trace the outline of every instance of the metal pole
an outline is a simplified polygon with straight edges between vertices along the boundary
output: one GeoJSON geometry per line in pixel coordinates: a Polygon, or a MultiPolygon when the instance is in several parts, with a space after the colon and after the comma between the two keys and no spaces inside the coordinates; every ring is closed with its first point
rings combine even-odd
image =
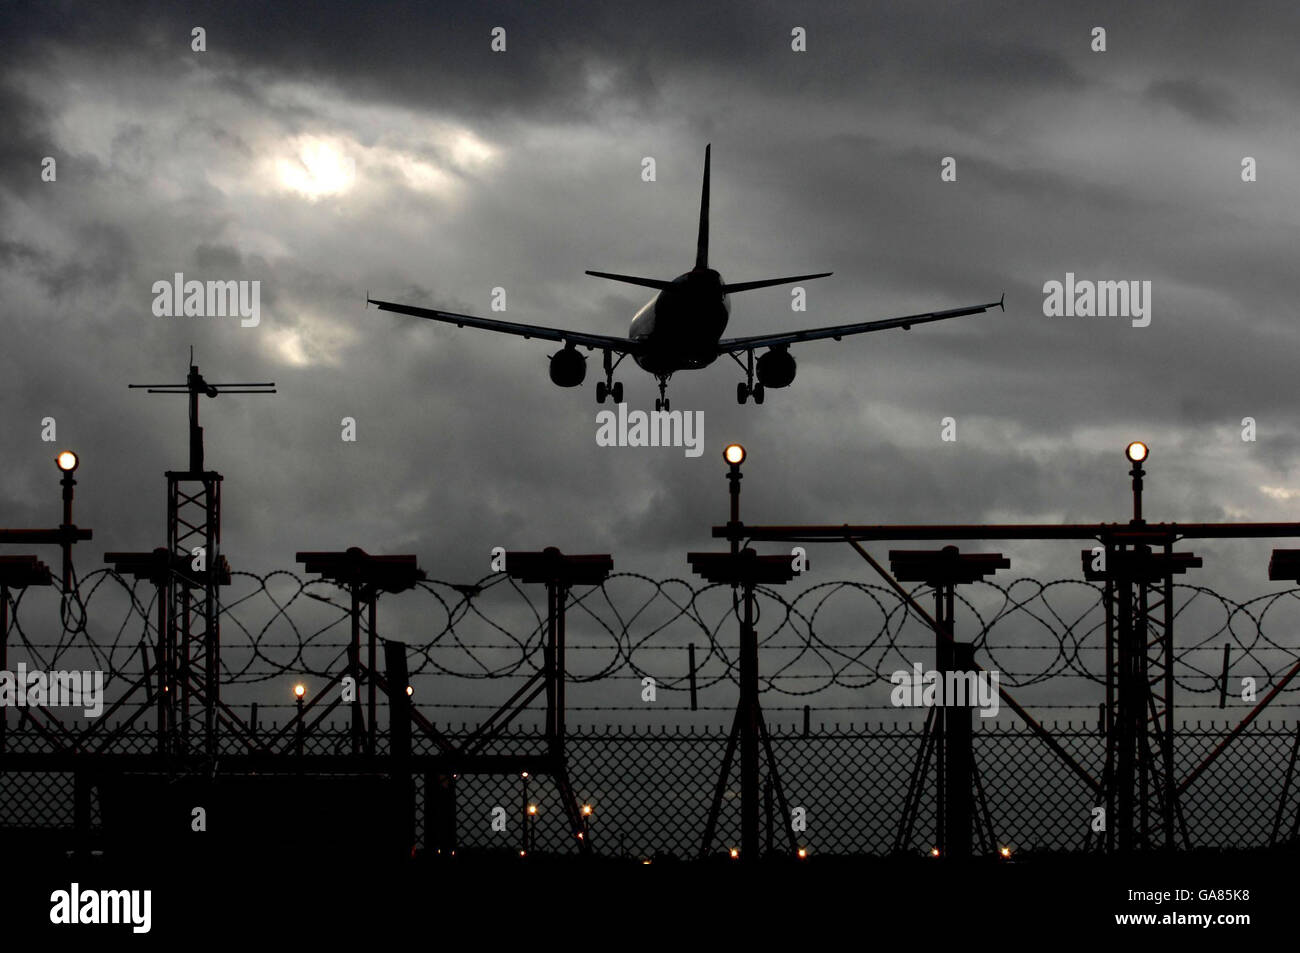
{"type": "Polygon", "coordinates": [[[555,736],[556,754],[563,756],[566,738],[565,687],[566,680],[565,663],[565,628],[568,587],[565,583],[559,583],[556,590],[556,632],[553,658],[555,686],[555,736]]]}
{"type": "Polygon", "coordinates": [[[1142,498],[1144,470],[1141,462],[1134,462],[1133,468],[1130,472],[1132,478],[1133,501],[1134,515],[1132,521],[1135,525],[1143,522],[1142,513],[1142,498]]]}
{"type": "Polygon", "coordinates": [[[742,861],[752,863],[759,858],[759,785],[758,674],[757,637],[753,625],[753,584],[747,577],[744,587],[744,612],[740,643],[740,684],[741,706],[743,714],[741,730],[742,822],[742,861]]]}
{"type": "Polygon", "coordinates": [[[359,583],[354,577],[350,586],[351,605],[350,620],[351,628],[348,655],[348,671],[353,681],[353,698],[351,706],[351,742],[352,754],[360,754],[362,729],[361,701],[357,691],[360,680],[360,617],[361,613],[359,583]]]}
{"type": "MultiPolygon", "coordinates": [[[[377,592],[373,586],[367,590],[368,616],[368,668],[366,678],[368,690],[367,739],[367,753],[374,756],[376,743],[376,686],[375,676],[376,666],[376,612],[377,592]]],[[[405,677],[400,687],[404,693],[406,685],[405,677]]],[[[384,651],[388,652],[387,642],[384,651]]]]}
{"type": "MultiPolygon", "coordinates": [[[[967,858],[971,857],[973,823],[975,815],[973,799],[974,780],[973,737],[973,709],[969,696],[962,707],[945,707],[946,723],[945,745],[947,782],[946,800],[947,814],[945,822],[947,841],[946,855],[950,858],[967,858]]],[[[951,670],[960,673],[973,671],[974,647],[971,643],[954,643],[951,670]]]]}
{"type": "Polygon", "coordinates": [[[556,712],[557,699],[555,671],[556,663],[555,656],[558,619],[557,600],[558,583],[554,581],[547,581],[547,631],[543,660],[546,703],[545,732],[548,750],[553,756],[557,751],[557,742],[558,738],[556,712]]]}
{"type": "Polygon", "coordinates": [[[1124,578],[1119,581],[1118,682],[1118,746],[1116,786],[1118,790],[1118,816],[1113,819],[1118,831],[1118,847],[1121,852],[1133,850],[1134,790],[1136,775],[1135,746],[1137,742],[1135,729],[1134,654],[1134,625],[1133,588],[1130,580],[1124,578]]]}
{"type": "MultiPolygon", "coordinates": [[[[935,756],[935,810],[934,823],[935,827],[934,844],[939,848],[941,857],[946,857],[948,852],[946,823],[946,787],[945,726],[947,709],[941,705],[935,708],[933,751],[935,756]]],[[[946,651],[944,635],[952,637],[951,622],[946,613],[945,585],[935,585],[934,593],[936,622],[935,633],[935,667],[942,679],[947,670],[950,652],[946,651]]]]}
{"type": "Polygon", "coordinates": [[[61,543],[62,561],[63,595],[66,599],[71,593],[72,587],[72,572],[71,549],[72,543],[71,528],[73,524],[72,506],[76,481],[71,471],[63,471],[61,482],[62,490],[62,524],[60,528],[65,532],[61,543]]]}
{"type": "Polygon", "coordinates": [[[730,508],[729,529],[732,530],[730,542],[731,552],[733,556],[739,552],[740,539],[738,535],[738,528],[740,524],[739,511],[740,482],[743,477],[739,464],[730,464],[728,473],[730,508]]]}

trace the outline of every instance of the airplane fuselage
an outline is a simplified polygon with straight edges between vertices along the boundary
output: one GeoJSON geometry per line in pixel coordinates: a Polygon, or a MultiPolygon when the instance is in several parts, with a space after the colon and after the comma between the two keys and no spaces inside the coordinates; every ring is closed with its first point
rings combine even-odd
{"type": "Polygon", "coordinates": [[[694,269],[677,277],[670,286],[658,292],[633,318],[628,336],[643,347],[633,358],[642,369],[656,375],[667,375],[679,370],[704,368],[718,357],[717,346],[727,325],[730,314],[730,304],[720,274],[712,269],[694,269]]]}

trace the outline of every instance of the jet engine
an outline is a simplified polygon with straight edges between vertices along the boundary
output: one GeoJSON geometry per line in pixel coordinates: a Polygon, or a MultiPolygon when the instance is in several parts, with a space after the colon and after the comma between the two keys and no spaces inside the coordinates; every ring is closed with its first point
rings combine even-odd
{"type": "Polygon", "coordinates": [[[790,385],[796,376],[796,362],[786,347],[774,347],[759,357],[756,366],[756,371],[759,382],[766,387],[775,388],[782,388],[790,385]]]}
{"type": "Polygon", "coordinates": [[[575,387],[581,385],[585,379],[586,369],[586,357],[578,352],[575,348],[567,347],[552,355],[550,359],[549,372],[552,383],[562,387],[575,387]]]}

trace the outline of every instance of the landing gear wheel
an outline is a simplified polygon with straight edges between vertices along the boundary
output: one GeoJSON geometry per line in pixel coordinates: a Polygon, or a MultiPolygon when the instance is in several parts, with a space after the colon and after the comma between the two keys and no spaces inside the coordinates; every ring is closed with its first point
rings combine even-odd
{"type": "Polygon", "coordinates": [[[663,400],[660,398],[655,398],[654,409],[657,412],[662,409],[663,400]]]}
{"type": "Polygon", "coordinates": [[[737,392],[736,390],[738,404],[743,405],[745,404],[749,395],[749,388],[747,384],[743,382],[737,383],[737,392]]]}
{"type": "Polygon", "coordinates": [[[615,382],[610,391],[614,404],[621,404],[624,402],[623,391],[623,386],[621,382],[615,382]]]}
{"type": "Polygon", "coordinates": [[[662,410],[666,412],[670,410],[670,400],[665,397],[662,402],[662,410]]]}
{"type": "Polygon", "coordinates": [[[756,405],[763,405],[765,394],[764,384],[760,383],[753,388],[752,393],[754,401],[756,405]]]}
{"type": "Polygon", "coordinates": [[[604,404],[606,400],[607,390],[605,382],[598,381],[596,385],[596,399],[598,404],[604,404]]]}

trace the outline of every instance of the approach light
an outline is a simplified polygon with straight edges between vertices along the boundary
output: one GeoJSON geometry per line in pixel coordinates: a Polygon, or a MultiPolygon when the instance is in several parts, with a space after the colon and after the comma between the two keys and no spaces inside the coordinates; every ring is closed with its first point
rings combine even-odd
{"type": "Polygon", "coordinates": [[[537,806],[534,804],[529,804],[526,812],[530,815],[537,815],[537,806]]]}
{"type": "Polygon", "coordinates": [[[1006,846],[1003,846],[999,848],[1000,855],[1004,858],[1009,858],[1012,852],[1010,847],[1006,846]]]}
{"type": "Polygon", "coordinates": [[[746,449],[740,444],[734,443],[726,446],[723,453],[724,460],[731,466],[738,466],[743,463],[746,457],[746,449]]]}
{"type": "Polygon", "coordinates": [[[593,811],[591,804],[583,804],[581,811],[584,816],[590,816],[593,811]]]}
{"type": "Polygon", "coordinates": [[[1142,463],[1149,456],[1149,449],[1146,444],[1140,441],[1134,441],[1127,446],[1125,453],[1127,458],[1134,463],[1142,463]]]}
{"type": "Polygon", "coordinates": [[[729,852],[731,859],[737,859],[739,856],[739,851],[736,847],[732,847],[729,852]]]}
{"type": "Polygon", "coordinates": [[[808,852],[806,848],[800,847],[797,852],[797,854],[800,859],[804,859],[808,856],[808,852]]]}
{"type": "Polygon", "coordinates": [[[937,846],[931,848],[930,852],[930,856],[935,857],[940,857],[940,850],[937,846]]]}
{"type": "Polygon", "coordinates": [[[70,473],[76,470],[79,465],[79,458],[77,454],[71,451],[62,451],[56,457],[56,463],[59,469],[66,473],[70,473]]]}
{"type": "Polygon", "coordinates": [[[409,685],[406,688],[406,693],[408,697],[413,696],[413,687],[409,685]]]}
{"type": "Polygon", "coordinates": [[[305,684],[299,683],[294,686],[293,692],[296,698],[300,700],[304,697],[306,690],[305,684]]]}

